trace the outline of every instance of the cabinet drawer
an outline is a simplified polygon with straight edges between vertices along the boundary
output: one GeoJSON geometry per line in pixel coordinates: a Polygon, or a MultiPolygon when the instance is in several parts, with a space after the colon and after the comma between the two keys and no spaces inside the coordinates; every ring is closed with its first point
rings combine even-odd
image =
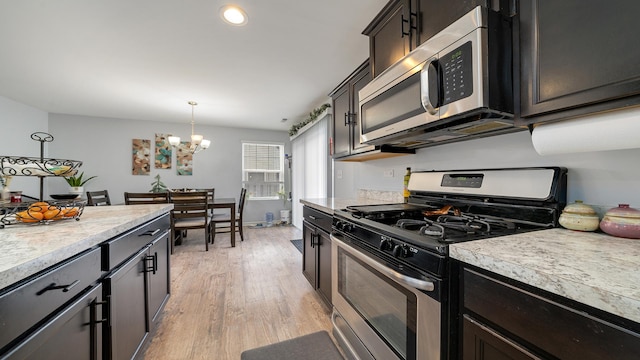
{"type": "Polygon", "coordinates": [[[39,275],[19,286],[0,295],[0,353],[11,342],[33,326],[45,319],[56,310],[71,300],[85,289],[95,283],[102,275],[100,268],[100,249],[95,249],[71,259],[39,275]]]}
{"type": "Polygon", "coordinates": [[[307,206],[305,206],[303,210],[303,216],[306,221],[324,230],[329,233],[331,232],[333,218],[332,215],[316,210],[307,206]]]}
{"type": "Polygon", "coordinates": [[[640,335],[616,325],[543,297],[468,269],[464,269],[464,307],[492,323],[503,333],[511,334],[510,337],[518,338],[559,359],[634,359],[640,352],[640,335]]]}
{"type": "Polygon", "coordinates": [[[104,318],[101,304],[102,298],[102,288],[99,284],[55,314],[57,315],[35,331],[27,338],[9,352],[2,355],[2,359],[12,360],[17,359],[34,359],[97,360],[102,359],[102,341],[103,327],[99,322],[104,318]]]}
{"type": "Polygon", "coordinates": [[[170,219],[168,214],[156,219],[106,242],[102,244],[102,270],[108,271],[114,268],[144,247],[170,228],[170,219]]]}

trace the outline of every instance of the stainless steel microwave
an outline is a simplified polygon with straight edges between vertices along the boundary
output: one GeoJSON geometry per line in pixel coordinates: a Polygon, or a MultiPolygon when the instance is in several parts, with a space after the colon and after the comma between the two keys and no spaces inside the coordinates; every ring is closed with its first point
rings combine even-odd
{"type": "Polygon", "coordinates": [[[412,51],[365,86],[359,93],[359,122],[361,142],[376,145],[384,144],[405,147],[422,147],[440,143],[522,130],[513,126],[513,85],[512,30],[511,19],[484,7],[479,6],[412,51]]]}

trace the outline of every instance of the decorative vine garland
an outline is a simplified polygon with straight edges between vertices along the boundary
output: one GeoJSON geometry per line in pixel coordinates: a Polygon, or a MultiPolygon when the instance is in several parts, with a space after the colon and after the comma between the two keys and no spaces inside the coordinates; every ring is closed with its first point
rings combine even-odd
{"type": "Polygon", "coordinates": [[[326,109],[331,107],[331,105],[327,103],[325,103],[308,114],[310,116],[299,123],[292,125],[289,131],[289,136],[291,136],[295,135],[298,131],[300,129],[306,125],[316,120],[318,116],[322,114],[326,109]]]}

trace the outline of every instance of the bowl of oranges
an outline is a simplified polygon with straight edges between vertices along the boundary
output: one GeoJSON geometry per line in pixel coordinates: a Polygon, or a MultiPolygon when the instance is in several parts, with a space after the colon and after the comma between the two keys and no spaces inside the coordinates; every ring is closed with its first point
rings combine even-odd
{"type": "Polygon", "coordinates": [[[83,210],[85,202],[81,201],[57,201],[49,202],[40,201],[28,204],[22,203],[14,208],[8,208],[4,209],[4,214],[0,215],[0,227],[4,227],[4,225],[17,224],[46,224],[57,221],[73,219],[79,220],[83,210]]]}

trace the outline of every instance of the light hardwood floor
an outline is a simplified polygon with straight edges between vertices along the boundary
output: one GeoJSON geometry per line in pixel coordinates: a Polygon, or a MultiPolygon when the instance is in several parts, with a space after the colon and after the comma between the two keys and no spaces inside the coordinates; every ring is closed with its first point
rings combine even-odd
{"type": "Polygon", "coordinates": [[[241,242],[238,235],[235,249],[230,247],[229,234],[217,234],[214,245],[205,253],[204,231],[190,230],[182,246],[176,246],[171,259],[171,295],[163,311],[161,322],[146,349],[142,350],[138,358],[147,359],[239,359],[242,351],[289,339],[321,330],[331,333],[330,312],[302,274],[301,269],[302,256],[289,240],[302,237],[301,231],[292,226],[257,229],[245,228],[245,240],[241,242]]]}

